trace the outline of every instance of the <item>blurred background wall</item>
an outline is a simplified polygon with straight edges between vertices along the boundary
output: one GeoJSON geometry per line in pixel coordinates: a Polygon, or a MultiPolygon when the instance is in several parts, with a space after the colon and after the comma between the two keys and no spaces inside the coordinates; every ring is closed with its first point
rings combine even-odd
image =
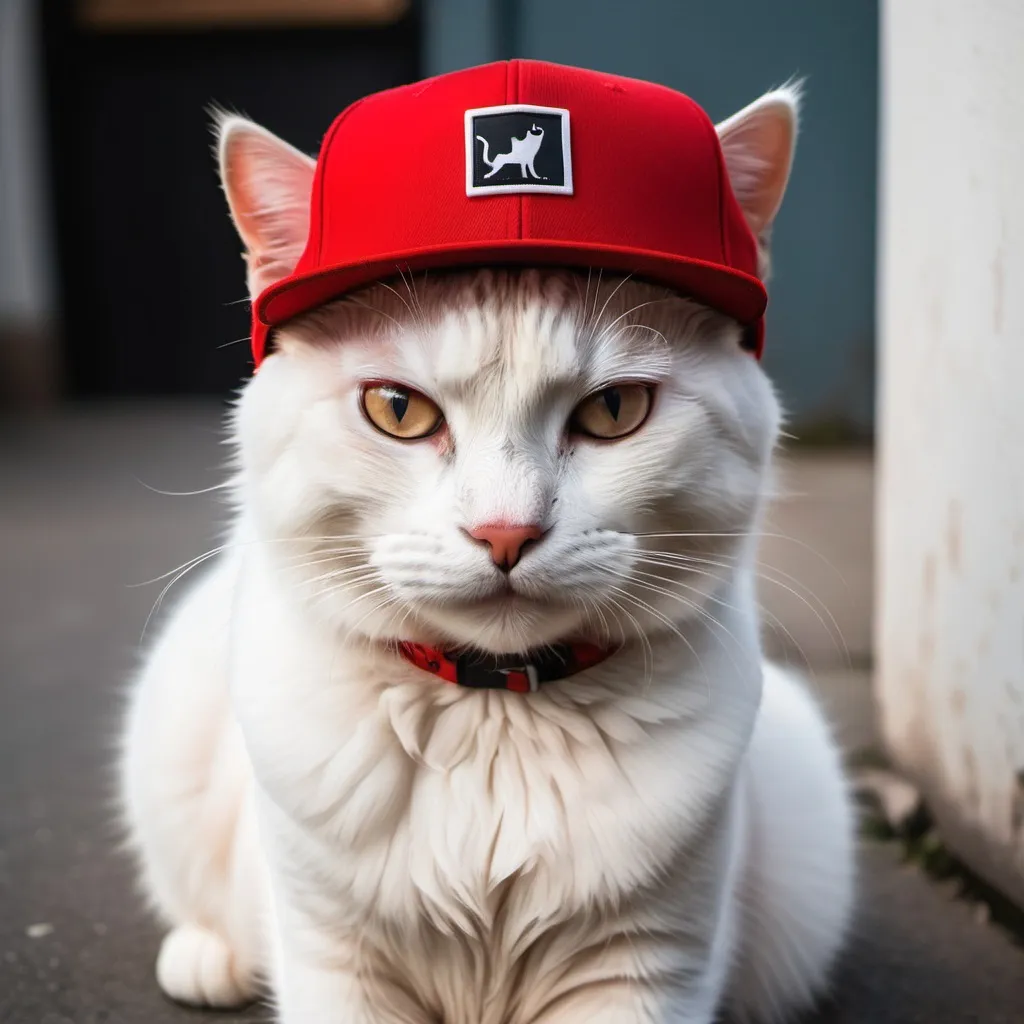
{"type": "Polygon", "coordinates": [[[55,397],[58,379],[55,327],[54,251],[50,213],[51,195],[46,184],[44,135],[46,122],[42,100],[41,51],[34,0],[0,0],[0,403],[41,404],[55,397]]]}
{"type": "Polygon", "coordinates": [[[656,81],[691,94],[717,122],[791,77],[806,77],[806,105],[794,173],[773,241],[775,252],[765,365],[779,386],[797,432],[806,440],[841,440],[869,435],[873,421],[878,9],[876,0],[829,4],[811,0],[551,0],[429,0],[424,5],[424,69],[432,74],[488,60],[519,56],[558,61],[656,81]]]}
{"type": "Polygon", "coordinates": [[[662,82],[690,93],[718,120],[795,75],[807,78],[803,131],[790,193],[777,228],[767,363],[791,414],[793,430],[807,441],[869,438],[873,426],[877,7],[875,0],[833,5],[810,0],[716,0],[408,0],[83,0],[51,4],[30,0],[0,0],[3,54],[0,105],[0,356],[7,403],[48,395],[83,398],[228,392],[247,373],[247,314],[238,248],[216,184],[205,110],[211,102],[242,111],[312,153],[335,113],[361,94],[457,67],[518,55],[574,63],[662,82]]]}

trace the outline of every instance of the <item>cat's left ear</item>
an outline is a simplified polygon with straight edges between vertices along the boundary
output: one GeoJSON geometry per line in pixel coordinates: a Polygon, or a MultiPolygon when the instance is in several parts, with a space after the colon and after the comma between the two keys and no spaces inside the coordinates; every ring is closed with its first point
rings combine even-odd
{"type": "Polygon", "coordinates": [[[783,198],[793,160],[802,94],[801,83],[794,83],[769,92],[718,125],[717,130],[732,188],[747,221],[759,244],[763,274],[767,267],[770,230],[783,198]]]}
{"type": "Polygon", "coordinates": [[[245,246],[249,291],[252,298],[293,271],[305,247],[308,231],[310,202],[316,162],[252,121],[236,115],[215,113],[220,176],[234,224],[245,246]]]}

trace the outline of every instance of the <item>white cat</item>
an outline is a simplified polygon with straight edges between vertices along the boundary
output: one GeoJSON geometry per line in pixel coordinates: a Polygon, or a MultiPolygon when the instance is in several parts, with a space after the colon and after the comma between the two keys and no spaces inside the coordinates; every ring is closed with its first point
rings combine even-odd
{"type": "Polygon", "coordinates": [[[542,144],[545,133],[543,129],[534,124],[522,139],[512,137],[510,152],[496,154],[493,160],[489,159],[489,143],[483,136],[475,136],[483,145],[482,161],[491,169],[484,175],[484,179],[492,177],[508,164],[519,164],[521,178],[531,177],[541,180],[534,167],[534,162],[542,144]]]}
{"type": "MultiPolygon", "coordinates": [[[[235,414],[237,520],[214,568],[183,597],[132,692],[121,769],[123,803],[148,894],[170,928],[156,966],[163,991],[182,1002],[233,1007],[267,987],[283,1024],[709,1024],[723,1008],[740,1020],[780,1020],[808,1004],[822,989],[848,924],[853,894],[853,817],[836,747],[816,706],[798,681],[761,661],[753,569],[758,525],[780,413],[770,384],[731,320],[654,285],[555,271],[478,271],[375,286],[299,319],[278,333],[274,350],[244,389],[235,414]],[[613,652],[596,666],[527,694],[449,685],[400,657],[395,641],[510,652],[584,639],[613,652]],[[523,535],[471,536],[476,523],[532,524],[523,535]]],[[[245,245],[253,294],[290,271],[304,244],[313,163],[257,126],[231,116],[221,122],[222,178],[245,245]]],[[[787,88],[769,94],[718,128],[733,186],[755,233],[764,241],[788,179],[798,96],[787,88]]]]}

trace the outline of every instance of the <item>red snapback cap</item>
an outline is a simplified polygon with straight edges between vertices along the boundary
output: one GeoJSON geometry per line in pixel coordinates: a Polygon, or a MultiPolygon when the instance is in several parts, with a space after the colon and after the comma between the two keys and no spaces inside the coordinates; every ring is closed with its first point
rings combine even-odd
{"type": "Polygon", "coordinates": [[[757,271],[757,245],[730,186],[717,134],[707,114],[687,96],[657,84],[539,61],[511,60],[458,71],[364,97],[339,115],[324,138],[314,176],[307,246],[292,274],[264,290],[253,304],[252,351],[257,366],[262,359],[273,327],[356,288],[410,270],[497,265],[539,265],[610,270],[661,283],[729,315],[747,327],[746,344],[760,356],[767,295],[757,271]]]}

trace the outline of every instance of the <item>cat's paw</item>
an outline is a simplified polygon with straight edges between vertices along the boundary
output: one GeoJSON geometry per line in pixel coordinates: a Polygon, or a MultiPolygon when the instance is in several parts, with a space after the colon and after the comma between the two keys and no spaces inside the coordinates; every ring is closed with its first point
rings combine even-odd
{"type": "Polygon", "coordinates": [[[164,937],[156,967],[157,980],[164,993],[173,1000],[190,1005],[223,1008],[239,1007],[251,1001],[256,995],[255,979],[238,969],[232,951],[224,940],[212,932],[197,926],[185,925],[176,928],[164,937]]]}

